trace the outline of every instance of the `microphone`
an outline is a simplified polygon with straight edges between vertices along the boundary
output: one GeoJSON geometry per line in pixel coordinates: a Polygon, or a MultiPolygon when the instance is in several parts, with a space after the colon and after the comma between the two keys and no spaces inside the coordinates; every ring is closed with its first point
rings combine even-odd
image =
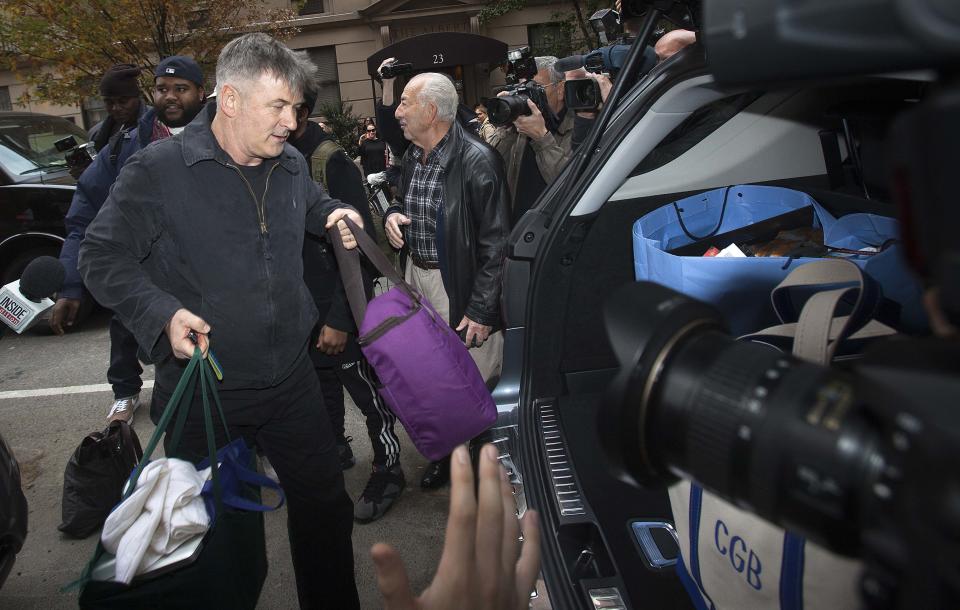
{"type": "Polygon", "coordinates": [[[562,73],[584,67],[584,55],[575,55],[559,59],[554,64],[553,69],[557,72],[562,73]]]}
{"type": "Polygon", "coordinates": [[[33,260],[27,265],[19,279],[0,288],[0,316],[5,324],[19,334],[31,325],[39,315],[55,304],[49,297],[61,289],[65,276],[65,271],[58,258],[43,256],[33,260]]]}

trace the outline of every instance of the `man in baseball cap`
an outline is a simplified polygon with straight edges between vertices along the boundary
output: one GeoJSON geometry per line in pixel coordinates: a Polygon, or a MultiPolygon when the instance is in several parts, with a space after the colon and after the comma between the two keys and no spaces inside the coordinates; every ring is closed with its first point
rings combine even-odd
{"type": "MultiPolygon", "coordinates": [[[[183,56],[171,56],[162,60],[154,71],[153,107],[143,113],[135,128],[122,132],[117,146],[112,145],[101,153],[79,179],[71,207],[66,216],[67,236],[61,251],[60,260],[68,274],[50,317],[50,325],[55,332],[62,335],[73,323],[79,310],[83,286],[77,266],[79,246],[88,226],[103,204],[117,176],[130,156],[150,143],[178,133],[198,114],[204,103],[205,94],[202,70],[193,59],[183,56]]],[[[134,411],[139,405],[142,368],[137,357],[137,344],[133,335],[114,317],[110,324],[111,350],[107,378],[113,388],[114,399],[108,410],[108,420],[120,419],[132,423],[134,411]]],[[[133,93],[140,69],[128,64],[125,69],[111,68],[100,88],[113,93],[133,93]]]]}
{"type": "Polygon", "coordinates": [[[193,59],[185,56],[171,56],[162,60],[155,69],[154,106],[157,112],[157,118],[162,122],[161,127],[173,128],[174,132],[178,132],[196,116],[203,105],[204,93],[204,81],[201,69],[193,59]]]}

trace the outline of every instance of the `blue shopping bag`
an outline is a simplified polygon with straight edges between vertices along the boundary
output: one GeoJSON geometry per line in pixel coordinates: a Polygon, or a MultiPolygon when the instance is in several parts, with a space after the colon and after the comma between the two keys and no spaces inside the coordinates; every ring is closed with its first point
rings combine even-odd
{"type": "MultiPolygon", "coordinates": [[[[654,281],[716,306],[724,316],[734,335],[744,334],[778,322],[769,300],[770,291],[794,268],[817,259],[778,257],[723,258],[673,255],[669,251],[699,241],[690,236],[720,235],[805,208],[813,210],[813,226],[823,228],[825,246],[850,250],[880,247],[899,238],[899,224],[895,219],[871,214],[859,213],[835,218],[807,194],[786,188],[748,185],[738,185],[704,192],[663,206],[641,217],[633,226],[633,243],[636,280],[654,281]]],[[[926,318],[922,308],[920,284],[906,265],[899,244],[895,243],[872,255],[846,254],[840,255],[854,262],[881,285],[884,297],[896,304],[898,311],[897,327],[908,332],[926,329],[926,318]]]]}

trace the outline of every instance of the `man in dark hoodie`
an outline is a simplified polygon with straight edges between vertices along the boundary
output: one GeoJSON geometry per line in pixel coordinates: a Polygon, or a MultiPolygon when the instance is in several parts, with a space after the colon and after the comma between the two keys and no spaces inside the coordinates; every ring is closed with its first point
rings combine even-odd
{"type": "MultiPolygon", "coordinates": [[[[142,115],[135,129],[127,129],[117,133],[116,143],[109,146],[80,177],[71,206],[65,218],[67,235],[59,258],[66,271],[66,279],[50,317],[50,326],[59,336],[74,323],[80,304],[83,288],[77,262],[79,248],[88,227],[105,201],[112,185],[130,156],[153,141],[163,139],[182,130],[199,112],[203,105],[204,95],[203,75],[199,67],[192,59],[182,56],[171,56],[160,62],[155,71],[154,106],[142,115]]],[[[115,316],[110,323],[111,351],[107,377],[112,386],[115,398],[108,411],[108,419],[120,419],[132,423],[135,409],[139,406],[142,368],[137,357],[137,341],[115,316]]],[[[121,73],[129,84],[123,86],[136,86],[137,68],[131,66],[121,73]]],[[[106,91],[118,92],[115,73],[106,91]]]]}
{"type": "MultiPolygon", "coordinates": [[[[348,306],[332,248],[326,240],[306,233],[303,250],[304,278],[319,311],[319,321],[310,341],[310,353],[321,387],[325,407],[331,421],[342,469],[350,468],[355,462],[345,431],[344,387],[364,416],[374,455],[370,479],[354,506],[354,519],[361,523],[371,522],[383,516],[405,488],[405,478],[399,461],[400,443],[395,431],[396,418],[377,393],[374,372],[357,345],[357,328],[348,306]]],[[[306,103],[298,110],[296,131],[291,132],[289,141],[306,159],[314,180],[322,185],[332,197],[351,205],[360,212],[368,233],[376,240],[375,230],[359,172],[333,137],[308,118],[315,101],[315,93],[308,90],[305,94],[306,103]]],[[[368,299],[372,292],[371,274],[364,269],[363,277],[368,299]]]]}

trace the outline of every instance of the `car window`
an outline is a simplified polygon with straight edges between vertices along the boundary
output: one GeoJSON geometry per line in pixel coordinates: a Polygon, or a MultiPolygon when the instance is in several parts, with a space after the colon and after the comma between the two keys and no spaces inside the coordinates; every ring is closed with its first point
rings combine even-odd
{"type": "Polygon", "coordinates": [[[65,167],[66,163],[63,152],[58,151],[54,144],[59,140],[68,136],[73,136],[79,144],[87,141],[86,133],[73,123],[59,117],[36,115],[0,116],[0,162],[12,175],[18,175],[44,168],[65,167]]]}
{"type": "Polygon", "coordinates": [[[752,103],[760,96],[761,92],[746,92],[717,100],[698,109],[676,127],[640,162],[630,175],[635,176],[649,172],[665,165],[682,155],[752,103]]]}

